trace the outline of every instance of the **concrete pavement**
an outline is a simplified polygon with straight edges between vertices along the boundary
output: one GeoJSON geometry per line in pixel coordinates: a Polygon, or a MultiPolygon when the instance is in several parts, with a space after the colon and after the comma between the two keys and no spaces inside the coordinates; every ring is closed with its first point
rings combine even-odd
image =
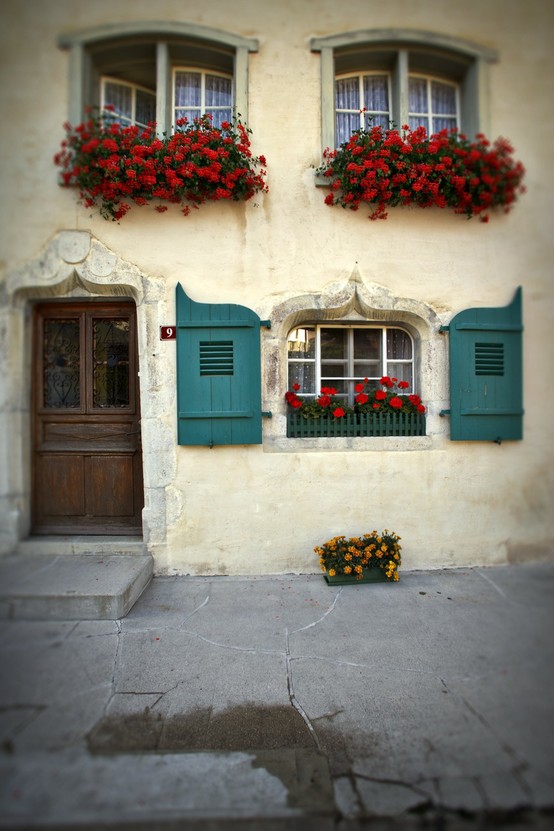
{"type": "Polygon", "coordinates": [[[554,826],[554,749],[552,740],[554,675],[553,608],[554,564],[530,565],[401,573],[400,583],[329,587],[321,576],[155,578],[122,620],[1,620],[0,753],[0,829],[197,829],[332,830],[376,829],[549,828],[554,826]]]}

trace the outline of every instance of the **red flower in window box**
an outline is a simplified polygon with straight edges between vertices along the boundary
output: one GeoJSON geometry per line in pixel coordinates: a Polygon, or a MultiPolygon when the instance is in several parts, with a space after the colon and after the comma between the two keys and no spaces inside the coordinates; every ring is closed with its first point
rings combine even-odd
{"type": "Polygon", "coordinates": [[[522,182],[525,171],[522,163],[512,158],[513,149],[507,140],[500,138],[491,144],[483,134],[477,134],[473,142],[456,130],[445,130],[428,137],[424,127],[383,130],[380,125],[358,130],[337,150],[324,151],[324,164],[316,171],[324,176],[331,191],[325,198],[325,203],[357,210],[362,202],[374,204],[369,219],[387,219],[387,208],[402,205],[449,208],[468,217],[479,216],[482,221],[488,221],[490,208],[501,207],[507,213],[519,195],[525,191],[522,182]]]}
{"type": "Polygon", "coordinates": [[[289,406],[298,411],[306,418],[343,418],[348,415],[359,413],[373,413],[377,411],[381,413],[402,413],[406,414],[415,413],[422,415],[427,411],[417,394],[404,394],[404,390],[409,389],[409,383],[403,380],[383,376],[379,382],[383,388],[379,389],[373,388],[367,378],[354,386],[355,391],[360,390],[355,397],[353,407],[346,405],[344,397],[339,397],[335,388],[329,387],[323,387],[319,396],[297,394],[300,389],[300,384],[294,383],[293,390],[285,392],[285,398],[289,406]]]}
{"type": "MultiPolygon", "coordinates": [[[[253,157],[250,149],[249,130],[239,122],[227,123],[220,128],[213,127],[210,116],[205,115],[189,123],[186,119],[178,119],[176,131],[170,136],[157,137],[153,122],[146,129],[114,123],[112,115],[92,117],[78,126],[65,125],[67,135],[54,159],[55,164],[61,168],[61,186],[78,188],[81,200],[88,207],[96,206],[105,219],[118,220],[130,210],[132,204],[142,206],[154,199],[181,205],[183,215],[209,201],[246,201],[259,192],[266,192],[264,156],[253,157]]],[[[162,213],[168,207],[157,205],[157,210],[162,213]]]]}

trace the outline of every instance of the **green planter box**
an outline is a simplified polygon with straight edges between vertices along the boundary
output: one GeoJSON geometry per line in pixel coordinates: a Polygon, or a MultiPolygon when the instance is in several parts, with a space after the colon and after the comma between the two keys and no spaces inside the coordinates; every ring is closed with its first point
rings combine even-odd
{"type": "Polygon", "coordinates": [[[426,436],[426,420],[424,414],[412,413],[388,413],[348,414],[342,418],[307,418],[296,412],[288,412],[287,417],[287,437],[298,438],[339,437],[374,437],[397,436],[426,436]]]}
{"type": "Polygon", "coordinates": [[[364,569],[362,579],[357,579],[355,575],[347,575],[343,574],[331,576],[326,572],[324,576],[326,582],[330,585],[358,584],[372,582],[394,582],[388,580],[383,569],[376,567],[377,568],[364,569]]]}

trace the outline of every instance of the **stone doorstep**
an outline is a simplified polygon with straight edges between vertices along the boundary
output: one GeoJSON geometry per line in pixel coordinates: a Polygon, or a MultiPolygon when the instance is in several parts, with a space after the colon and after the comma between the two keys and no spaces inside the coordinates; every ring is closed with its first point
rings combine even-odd
{"type": "Polygon", "coordinates": [[[112,542],[111,552],[101,551],[86,553],[51,553],[29,554],[17,553],[0,559],[0,618],[27,620],[117,620],[125,617],[151,580],[153,573],[153,558],[142,550],[138,553],[114,553],[112,542]]]}

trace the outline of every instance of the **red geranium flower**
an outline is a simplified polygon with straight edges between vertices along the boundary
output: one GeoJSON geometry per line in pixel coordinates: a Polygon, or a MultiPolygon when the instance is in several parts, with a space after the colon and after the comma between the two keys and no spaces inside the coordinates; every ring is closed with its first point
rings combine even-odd
{"type": "Polygon", "coordinates": [[[397,396],[395,396],[391,398],[389,402],[390,406],[396,409],[401,409],[403,405],[403,402],[401,398],[397,396]]]}
{"type": "Polygon", "coordinates": [[[345,411],[342,407],[338,407],[333,410],[333,416],[337,418],[340,418],[345,416],[345,411]]]}

